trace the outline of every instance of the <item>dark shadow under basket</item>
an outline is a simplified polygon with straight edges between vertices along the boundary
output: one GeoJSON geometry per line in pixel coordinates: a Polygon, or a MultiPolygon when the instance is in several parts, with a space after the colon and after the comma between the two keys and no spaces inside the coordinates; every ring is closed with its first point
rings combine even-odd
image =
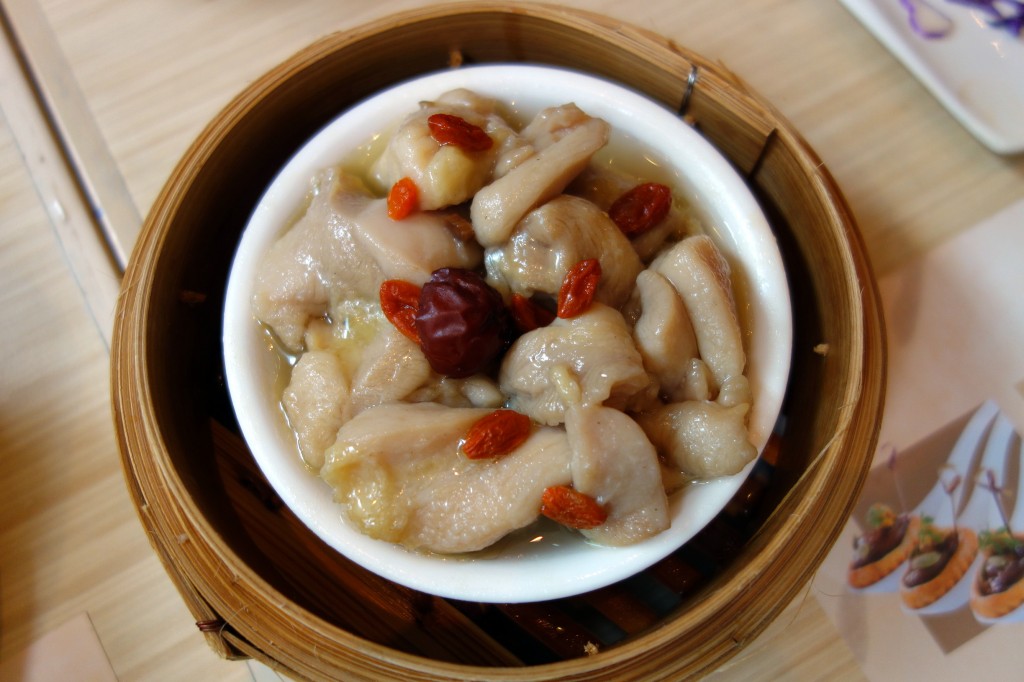
{"type": "Polygon", "coordinates": [[[223,657],[254,657],[294,678],[510,679],[658,679],[698,675],[719,666],[763,630],[815,573],[849,516],[874,453],[883,400],[885,359],[882,320],[876,287],[850,212],[822,163],[780,114],[721,67],[652,34],[599,16],[543,5],[466,3],[416,10],[323,38],[252,84],[210,123],[181,160],[151,209],[124,280],[112,353],[112,389],[115,418],[127,482],[150,540],[211,645],[223,657]],[[794,296],[795,339],[792,374],[779,432],[743,489],[720,516],[686,546],[635,578],[579,597],[533,604],[488,605],[441,599],[410,590],[368,573],[327,547],[283,506],[261,475],[237,429],[223,379],[220,338],[224,289],[233,252],[253,206],[276,172],[309,136],[348,107],[391,84],[456,63],[531,62],[577,69],[631,86],[686,116],[740,171],[764,207],[780,243],[794,296]]]}

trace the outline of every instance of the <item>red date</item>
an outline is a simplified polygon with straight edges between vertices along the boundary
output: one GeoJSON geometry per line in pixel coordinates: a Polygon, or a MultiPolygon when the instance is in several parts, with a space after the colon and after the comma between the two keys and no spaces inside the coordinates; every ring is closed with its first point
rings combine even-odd
{"type": "Polygon", "coordinates": [[[443,268],[434,272],[430,280],[422,287],[415,322],[421,348],[432,368],[439,373],[456,378],[469,376],[489,368],[503,353],[511,341],[514,331],[514,325],[499,293],[487,283],[479,273],[470,270],[455,268],[443,268]]]}

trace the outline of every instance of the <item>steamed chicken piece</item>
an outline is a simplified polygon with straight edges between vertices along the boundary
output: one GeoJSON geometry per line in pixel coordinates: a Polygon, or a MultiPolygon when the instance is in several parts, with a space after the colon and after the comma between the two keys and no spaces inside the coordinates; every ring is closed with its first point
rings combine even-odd
{"type": "Polygon", "coordinates": [[[556,298],[567,270],[582,260],[596,258],[601,262],[602,274],[595,299],[613,307],[620,307],[629,299],[637,276],[643,267],[629,241],[607,215],[591,202],[568,195],[560,195],[530,212],[518,223],[506,244],[486,250],[485,263],[489,283],[497,288],[530,297],[538,292],[556,298]]]}
{"type": "Polygon", "coordinates": [[[493,180],[500,178],[525,161],[553,144],[582,124],[586,123],[591,117],[574,104],[570,103],[560,106],[547,108],[538,113],[517,135],[506,140],[499,154],[493,175],[493,180]]]}
{"type": "Polygon", "coordinates": [[[482,374],[459,379],[443,376],[433,371],[420,347],[405,336],[384,317],[376,303],[346,302],[332,309],[333,325],[319,319],[311,322],[306,338],[307,355],[311,350],[331,350],[338,359],[340,380],[348,389],[349,412],[353,415],[375,406],[395,402],[436,402],[451,406],[499,407],[505,401],[494,380],[482,374]]]}
{"type": "Polygon", "coordinates": [[[404,120],[372,168],[372,174],[384,189],[390,187],[401,178],[408,177],[417,185],[419,209],[433,210],[459,204],[468,200],[482,187],[490,182],[498,157],[518,145],[515,133],[496,110],[496,102],[464,89],[459,89],[444,94],[435,101],[422,103],[419,109],[404,120]],[[484,130],[494,143],[489,150],[471,151],[454,144],[440,144],[431,134],[427,118],[435,114],[454,115],[484,130]]]}
{"type": "Polygon", "coordinates": [[[386,216],[386,201],[372,197],[361,182],[346,173],[331,169],[316,177],[311,202],[304,215],[269,250],[258,271],[253,303],[255,316],[269,326],[288,350],[294,352],[302,349],[302,336],[310,320],[324,316],[336,305],[345,300],[377,300],[381,283],[386,279],[398,278],[422,285],[437,268],[448,266],[472,268],[481,263],[481,250],[474,243],[461,241],[452,233],[443,217],[427,213],[416,213],[397,225],[386,216]]]}
{"type": "Polygon", "coordinates": [[[354,415],[379,405],[403,400],[430,380],[432,371],[427,360],[419,346],[399,332],[392,324],[381,317],[378,333],[364,347],[361,360],[354,372],[352,379],[351,399],[354,415]]]}
{"type": "Polygon", "coordinates": [[[684,401],[663,406],[639,417],[639,422],[658,451],[685,473],[698,478],[706,478],[736,474],[758,454],[756,448],[749,442],[746,421],[749,404],[742,403],[727,407],[715,401],[684,401]]]}
{"type": "MultiPolygon", "coordinates": [[[[435,213],[416,212],[397,222],[388,217],[385,199],[371,201],[356,218],[356,227],[353,231],[357,246],[367,253],[379,266],[384,279],[400,279],[422,286],[435,270],[443,267],[474,268],[482,262],[482,253],[476,242],[462,240],[452,231],[446,218],[435,213]]],[[[378,291],[374,291],[374,299],[378,296],[378,291]]]]}
{"type": "Polygon", "coordinates": [[[641,311],[632,332],[646,369],[659,381],[661,395],[671,402],[695,398],[708,399],[708,386],[693,361],[698,358],[698,347],[693,327],[683,302],[677,291],[665,277],[651,270],[643,270],[636,279],[637,290],[641,311]]]}
{"type": "Polygon", "coordinates": [[[302,346],[302,337],[309,319],[324,316],[335,299],[367,297],[375,292],[383,278],[380,266],[364,251],[353,246],[354,217],[373,199],[362,182],[350,175],[329,169],[316,176],[313,181],[311,201],[303,216],[267,252],[257,273],[253,303],[255,316],[270,327],[289,351],[298,351],[302,346]]]}
{"type": "Polygon", "coordinates": [[[609,514],[604,524],[581,532],[591,540],[601,545],[620,546],[633,544],[669,528],[668,504],[656,451],[643,431],[633,419],[621,411],[601,406],[575,407],[566,410],[565,427],[572,453],[573,488],[597,500],[609,514]]]}
{"type": "Polygon", "coordinates": [[[493,174],[493,179],[500,178],[519,165],[545,148],[551,145],[590,117],[573,103],[544,109],[517,135],[508,137],[499,151],[493,174]]]}
{"type": "Polygon", "coordinates": [[[310,468],[317,470],[323,465],[325,450],[334,443],[338,429],[351,417],[352,411],[348,383],[338,356],[332,350],[315,350],[304,353],[293,368],[291,378],[282,398],[282,404],[291,426],[295,433],[298,446],[303,459],[310,468]]]}
{"type": "Polygon", "coordinates": [[[541,424],[554,425],[563,423],[566,407],[573,405],[585,406],[602,404],[620,408],[648,398],[649,389],[653,387],[624,319],[618,310],[595,302],[582,315],[569,319],[557,319],[549,325],[526,333],[515,341],[503,359],[499,374],[499,386],[509,398],[509,405],[541,424]]]}
{"type": "Polygon", "coordinates": [[[491,411],[486,409],[446,407],[430,403],[384,405],[365,411],[343,426],[334,445],[328,451],[321,475],[335,490],[336,499],[345,506],[348,517],[370,536],[414,548],[442,553],[469,552],[487,547],[505,535],[537,520],[542,491],[548,486],[569,484],[571,455],[563,429],[537,428],[523,445],[507,455],[495,459],[469,460],[459,452],[460,441],[472,424],[491,411]]]}
{"type": "Polygon", "coordinates": [[[749,442],[746,421],[752,398],[748,380],[744,375],[745,355],[729,277],[729,266],[709,237],[701,235],[684,239],[653,261],[652,269],[669,281],[681,297],[693,326],[700,358],[697,362],[690,362],[688,370],[708,384],[706,399],[694,392],[684,391],[678,397],[682,399],[641,415],[639,422],[660,453],[684,472],[695,477],[711,477],[735,474],[757,455],[756,448],[749,442]]]}
{"type": "MultiPolygon", "coordinates": [[[[615,201],[624,194],[645,181],[638,177],[605,166],[592,163],[567,187],[566,193],[585,198],[607,212],[615,201]]],[[[674,198],[673,203],[668,213],[660,222],[641,234],[631,238],[630,242],[642,262],[649,263],[666,244],[700,232],[699,222],[683,207],[678,204],[678,198],[674,198]]]]}
{"type": "Polygon", "coordinates": [[[576,105],[572,103],[546,108],[539,112],[520,132],[520,137],[536,151],[546,149],[573,131],[579,126],[588,122],[592,117],[587,114],[576,105]]]}
{"type": "Polygon", "coordinates": [[[696,335],[700,357],[710,369],[714,382],[712,390],[716,393],[729,378],[742,375],[746,361],[741,332],[731,286],[729,265],[711,239],[705,235],[697,235],[680,241],[652,262],[652,269],[666,278],[681,295],[696,335]]]}
{"type": "Polygon", "coordinates": [[[493,173],[493,180],[500,178],[525,161],[556,142],[590,117],[573,103],[544,109],[516,136],[507,137],[500,150],[493,173]]]}
{"type": "Polygon", "coordinates": [[[557,140],[520,163],[504,175],[482,189],[473,198],[470,214],[477,239],[484,247],[498,246],[507,240],[515,226],[526,213],[559,194],[587,165],[593,155],[607,143],[610,127],[603,120],[588,117],[565,131],[557,140]]]}
{"type": "Polygon", "coordinates": [[[334,309],[333,315],[341,322],[333,327],[320,318],[312,322],[306,334],[306,350],[297,361],[282,397],[282,404],[294,432],[303,459],[311,468],[319,470],[323,464],[325,450],[334,443],[340,427],[355,415],[379,405],[401,402],[436,402],[452,406],[499,407],[504,401],[495,383],[487,377],[477,376],[457,380],[441,376],[432,371],[421,349],[387,321],[379,311],[366,315],[363,309],[371,306],[356,306],[346,303],[334,309]],[[346,326],[346,331],[338,332],[338,325],[346,326]]]}
{"type": "Polygon", "coordinates": [[[304,461],[317,471],[323,464],[324,451],[334,442],[339,428],[353,416],[375,405],[402,400],[432,379],[432,372],[421,350],[385,319],[376,304],[345,300],[331,310],[333,324],[322,318],[311,320],[304,337],[306,350],[295,363],[282,397],[282,405],[293,429],[304,461]]]}

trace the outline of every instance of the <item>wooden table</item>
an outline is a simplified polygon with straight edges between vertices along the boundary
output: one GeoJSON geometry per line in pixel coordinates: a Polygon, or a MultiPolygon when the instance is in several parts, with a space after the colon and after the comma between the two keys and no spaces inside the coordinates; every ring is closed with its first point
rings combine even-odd
{"type": "MultiPolygon", "coordinates": [[[[146,211],[187,146],[219,109],[252,80],[317,37],[423,3],[407,0],[366,3],[344,0],[182,2],[166,0],[2,0],[6,33],[0,49],[0,102],[7,125],[0,129],[0,217],[0,300],[3,361],[0,365],[0,659],[8,659],[30,642],[81,613],[87,613],[113,670],[121,680],[242,680],[263,674],[257,667],[219,660],[208,648],[148,543],[125,490],[109,412],[107,351],[118,276],[146,211]]],[[[786,115],[820,155],[842,188],[857,217],[876,271],[881,276],[1024,195],[1024,157],[996,157],[972,137],[837,3],[817,0],[703,0],[626,3],[603,0],[571,0],[562,4],[598,12],[656,32],[727,66],[786,115]]],[[[862,679],[862,674],[842,639],[809,593],[796,600],[762,636],[713,676],[717,679],[862,679]]]]}

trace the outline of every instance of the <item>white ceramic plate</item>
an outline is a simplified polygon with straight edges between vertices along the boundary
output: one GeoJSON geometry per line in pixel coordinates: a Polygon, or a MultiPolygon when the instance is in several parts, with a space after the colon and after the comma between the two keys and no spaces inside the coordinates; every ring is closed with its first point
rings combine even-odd
{"type": "Polygon", "coordinates": [[[1024,38],[1011,36],[1008,32],[987,26],[983,12],[942,0],[925,0],[928,4],[920,12],[928,12],[928,6],[946,16],[952,27],[947,36],[929,40],[915,33],[910,24],[907,11],[898,0],[839,0],[943,104],[959,122],[992,151],[1001,154],[1024,152],[1024,38]]]}
{"type": "Polygon", "coordinates": [[[259,261],[301,204],[315,171],[338,163],[377,134],[387,133],[422,100],[431,99],[450,89],[464,86],[507,103],[527,118],[544,107],[574,101],[586,112],[609,121],[616,136],[658,150],[677,186],[700,211],[747,293],[741,311],[748,346],[749,374],[755,399],[750,421],[752,443],[762,449],[777,419],[788,376],[792,339],[789,289],[776,241],[759,206],[727,161],[706,141],[672,113],[633,92],[592,77],[544,67],[500,65],[461,68],[427,76],[392,88],[349,110],[311,139],[286,165],[264,194],[241,238],[228,283],[223,337],[228,385],[241,428],[259,466],[280,496],[307,526],[344,556],[397,583],[444,597],[487,602],[519,602],[545,600],[586,592],[618,581],[645,569],[685,543],[723,508],[750,472],[692,485],[671,498],[672,528],[649,540],[625,549],[594,546],[573,534],[543,522],[478,555],[445,557],[410,552],[399,546],[369,538],[347,525],[326,484],[305,468],[272,388],[277,362],[253,316],[250,302],[259,261]]]}

